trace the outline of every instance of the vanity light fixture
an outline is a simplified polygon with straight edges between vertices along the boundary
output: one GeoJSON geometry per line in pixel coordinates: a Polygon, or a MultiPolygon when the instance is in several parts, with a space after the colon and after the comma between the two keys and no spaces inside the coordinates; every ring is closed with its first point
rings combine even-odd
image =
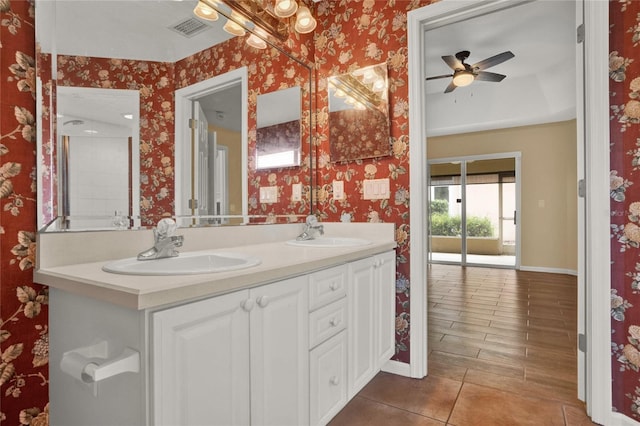
{"type": "Polygon", "coordinates": [[[212,10],[228,19],[223,28],[227,32],[236,36],[246,35],[245,28],[252,33],[247,39],[247,43],[254,47],[261,49],[265,48],[270,37],[284,43],[289,37],[290,30],[294,30],[303,35],[311,32],[317,27],[317,21],[312,15],[309,7],[302,4],[302,0],[199,0],[198,4],[194,10],[196,16],[205,18],[199,14],[201,10],[212,10]],[[260,29],[263,33],[257,33],[254,29],[260,29]],[[263,38],[263,42],[258,42],[259,38],[263,38]]]}
{"type": "Polygon", "coordinates": [[[456,71],[453,77],[452,81],[455,86],[460,87],[468,86],[473,82],[475,78],[472,72],[463,70],[461,71],[456,71]]]}
{"type": "Polygon", "coordinates": [[[219,19],[219,15],[213,8],[206,4],[202,1],[198,1],[198,2],[193,12],[198,17],[208,21],[215,21],[219,19]]]}
{"type": "MultiPolygon", "coordinates": [[[[226,32],[232,35],[237,36],[244,36],[246,32],[244,28],[239,24],[235,21],[231,19],[228,19],[223,28],[226,32]]],[[[232,13],[232,17],[233,17],[240,20],[240,18],[237,18],[237,14],[232,13]]]]}
{"type": "Polygon", "coordinates": [[[266,40],[265,42],[266,35],[260,28],[256,28],[246,41],[248,45],[257,49],[266,49],[267,45],[266,40]]]}
{"type": "Polygon", "coordinates": [[[294,0],[276,0],[274,11],[275,15],[282,18],[286,18],[291,16],[295,14],[298,9],[298,3],[294,0]]]}
{"type": "Polygon", "coordinates": [[[294,27],[297,32],[303,34],[309,33],[313,31],[317,24],[316,20],[313,17],[308,7],[304,6],[300,6],[297,11],[296,18],[296,22],[294,27]]]}

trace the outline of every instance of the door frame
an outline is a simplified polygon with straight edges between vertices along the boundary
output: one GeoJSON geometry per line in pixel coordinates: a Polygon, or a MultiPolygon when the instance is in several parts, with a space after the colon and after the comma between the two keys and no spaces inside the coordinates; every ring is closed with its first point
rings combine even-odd
{"type": "Polygon", "coordinates": [[[180,194],[191,193],[191,179],[189,171],[191,171],[191,130],[188,124],[191,114],[192,101],[215,92],[236,84],[241,83],[241,137],[242,145],[241,149],[242,155],[242,215],[247,221],[248,215],[248,92],[248,70],[246,66],[234,70],[177,90],[175,92],[175,162],[177,169],[175,176],[175,212],[176,216],[188,214],[188,206],[185,202],[186,198],[180,194]]]}
{"type": "MultiPolygon", "coordinates": [[[[516,204],[516,247],[515,262],[513,269],[519,270],[521,266],[521,221],[518,216],[521,211],[521,161],[522,153],[517,151],[512,152],[499,152],[488,154],[483,154],[454,157],[439,158],[427,159],[427,165],[457,162],[462,162],[505,159],[513,158],[515,164],[516,204]]],[[[504,266],[487,264],[477,264],[466,262],[466,255],[461,255],[461,264],[465,266],[474,266],[504,268],[504,266]]],[[[430,167],[428,167],[427,180],[427,205],[429,201],[429,192],[431,178],[430,171],[430,167]]],[[[431,250],[430,237],[427,244],[427,257],[431,250]]],[[[462,240],[462,249],[466,251],[465,237],[462,240]]],[[[463,196],[463,202],[466,207],[465,196],[463,196]]],[[[466,180],[463,178],[464,185],[466,188],[466,180]]],[[[466,167],[464,173],[466,177],[466,167]]],[[[464,194],[467,189],[463,189],[464,194]]],[[[452,262],[452,264],[457,264],[457,262],[452,262]]],[[[507,268],[512,269],[511,265],[507,268]]],[[[465,215],[461,216],[466,219],[465,215]]],[[[499,209],[502,210],[502,205],[499,209]]],[[[427,235],[429,236],[428,228],[427,235]]]]}
{"type": "MultiPolygon", "coordinates": [[[[609,207],[609,149],[609,134],[608,51],[609,3],[603,0],[577,0],[578,7],[582,6],[585,30],[584,51],[584,79],[580,60],[576,65],[576,81],[585,83],[579,87],[577,101],[579,126],[578,139],[578,153],[584,152],[584,159],[578,158],[578,171],[583,170],[586,187],[584,227],[577,231],[585,236],[578,239],[579,249],[585,260],[579,266],[578,276],[583,278],[584,303],[581,316],[585,321],[586,351],[584,396],[588,412],[594,421],[602,424],[623,423],[627,417],[612,412],[609,300],[610,296],[609,207]]],[[[427,228],[423,220],[427,214],[427,134],[423,113],[426,103],[423,81],[423,27],[427,24],[466,14],[472,9],[478,11],[502,6],[510,0],[499,0],[483,2],[474,1],[442,0],[440,2],[411,11],[408,15],[408,45],[409,127],[411,167],[410,172],[411,201],[410,210],[410,251],[413,255],[410,270],[412,284],[410,290],[410,310],[412,314],[410,349],[410,376],[419,378],[427,375],[427,278],[426,255],[427,228]]]]}

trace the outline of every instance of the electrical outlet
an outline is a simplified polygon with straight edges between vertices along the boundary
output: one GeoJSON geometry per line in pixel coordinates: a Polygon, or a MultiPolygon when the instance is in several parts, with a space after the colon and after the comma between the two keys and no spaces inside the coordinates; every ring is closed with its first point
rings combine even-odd
{"type": "Polygon", "coordinates": [[[333,181],[332,185],[333,193],[333,199],[336,200],[343,200],[345,199],[344,188],[344,182],[342,181],[333,181]]]}
{"type": "Polygon", "coordinates": [[[260,187],[260,203],[268,204],[277,202],[278,194],[278,186],[270,186],[268,187],[260,187]]]}
{"type": "Polygon", "coordinates": [[[297,183],[292,185],[292,198],[291,196],[292,201],[296,202],[298,201],[302,201],[302,185],[301,183],[297,183]]]}
{"type": "Polygon", "coordinates": [[[389,178],[383,179],[372,179],[363,181],[363,198],[366,200],[370,200],[387,199],[390,197],[390,193],[389,178]]]}

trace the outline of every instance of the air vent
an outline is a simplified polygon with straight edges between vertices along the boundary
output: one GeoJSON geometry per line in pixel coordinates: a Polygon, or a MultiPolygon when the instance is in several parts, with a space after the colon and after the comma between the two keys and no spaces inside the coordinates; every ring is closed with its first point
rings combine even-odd
{"type": "Polygon", "coordinates": [[[199,20],[195,18],[187,18],[169,27],[169,29],[182,35],[187,38],[190,38],[204,31],[209,28],[208,25],[199,20]]]}

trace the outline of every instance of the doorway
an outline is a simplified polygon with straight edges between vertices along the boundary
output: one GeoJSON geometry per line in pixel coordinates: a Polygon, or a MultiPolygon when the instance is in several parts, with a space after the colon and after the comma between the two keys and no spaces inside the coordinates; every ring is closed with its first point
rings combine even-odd
{"type": "Polygon", "coordinates": [[[520,158],[519,154],[504,156],[463,157],[452,159],[429,160],[428,198],[430,211],[428,228],[429,232],[428,255],[429,263],[457,264],[461,266],[491,266],[501,268],[519,268],[519,223],[516,219],[516,213],[519,209],[519,173],[520,158]]]}
{"type": "MultiPolygon", "coordinates": [[[[585,398],[594,421],[605,424],[615,417],[611,410],[609,327],[610,317],[608,301],[610,288],[609,245],[609,227],[608,200],[608,145],[600,142],[609,138],[609,118],[607,85],[602,83],[608,80],[608,63],[600,59],[608,55],[608,3],[577,1],[576,6],[576,22],[585,24],[584,43],[575,45],[579,55],[574,78],[577,85],[578,140],[584,140],[584,145],[578,143],[578,178],[587,182],[586,197],[579,200],[587,215],[579,214],[579,255],[578,270],[583,271],[578,277],[578,333],[589,335],[583,347],[587,355],[584,366],[588,383],[585,398]],[[585,316],[585,306],[589,315],[585,316]]],[[[423,91],[424,71],[424,26],[463,18],[471,12],[478,14],[509,3],[501,0],[472,5],[449,0],[444,1],[410,12],[408,22],[409,62],[410,140],[427,141],[427,133],[423,115],[427,101],[423,91]]],[[[426,262],[411,262],[411,281],[418,284],[411,287],[410,306],[412,318],[411,362],[409,372],[412,377],[423,377],[427,371],[426,289],[427,273],[426,262]]],[[[410,180],[411,186],[411,226],[412,230],[411,253],[426,253],[427,230],[423,223],[427,208],[426,183],[426,143],[412,143],[410,155],[417,161],[412,163],[410,180]]]]}

